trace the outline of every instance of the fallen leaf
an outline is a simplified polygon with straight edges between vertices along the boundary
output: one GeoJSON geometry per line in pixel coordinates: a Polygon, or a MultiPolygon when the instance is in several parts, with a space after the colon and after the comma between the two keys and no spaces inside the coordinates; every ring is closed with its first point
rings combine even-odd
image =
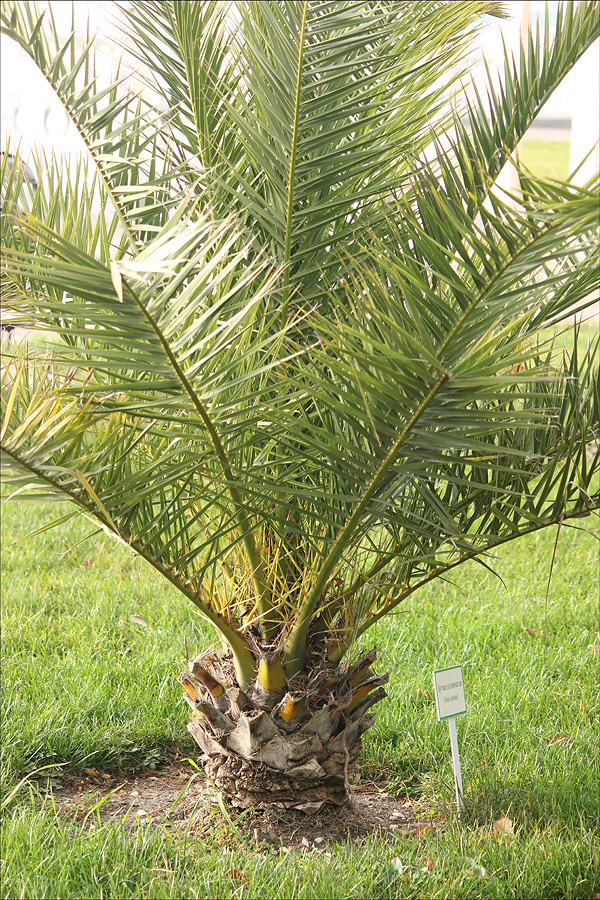
{"type": "Polygon", "coordinates": [[[509,817],[502,817],[493,822],[493,833],[497,835],[514,835],[514,823],[509,817]]]}
{"type": "Polygon", "coordinates": [[[544,740],[547,744],[551,745],[555,743],[571,743],[573,739],[569,735],[565,734],[555,734],[555,735],[544,738],[544,740]]]}
{"type": "Polygon", "coordinates": [[[112,776],[110,774],[106,773],[101,773],[101,778],[105,780],[111,780],[112,776]]]}
{"type": "Polygon", "coordinates": [[[87,775],[92,776],[94,776],[98,775],[98,770],[93,769],[89,768],[85,768],[84,771],[87,775]]]}
{"type": "Polygon", "coordinates": [[[142,617],[136,614],[131,614],[130,618],[132,622],[139,625],[143,627],[149,627],[147,621],[142,617]]]}
{"type": "Polygon", "coordinates": [[[536,629],[523,626],[521,626],[522,631],[530,636],[534,637],[538,637],[540,636],[540,632],[536,629]]]}
{"type": "Polygon", "coordinates": [[[238,869],[231,869],[226,872],[226,876],[234,880],[242,881],[248,883],[250,882],[250,878],[238,869]]]}
{"type": "Polygon", "coordinates": [[[423,859],[425,866],[428,870],[432,870],[434,866],[434,861],[429,858],[429,857],[425,856],[423,859]]]}
{"type": "Polygon", "coordinates": [[[409,828],[409,833],[414,836],[420,836],[425,834],[429,834],[434,832],[434,826],[422,824],[418,824],[409,828]]]}

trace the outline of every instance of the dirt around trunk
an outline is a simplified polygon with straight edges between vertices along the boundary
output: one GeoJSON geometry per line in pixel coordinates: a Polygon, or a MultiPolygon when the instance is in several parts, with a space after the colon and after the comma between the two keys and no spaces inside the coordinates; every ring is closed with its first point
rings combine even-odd
{"type": "Polygon", "coordinates": [[[258,847],[262,844],[268,844],[285,852],[296,850],[326,851],[329,843],[361,842],[370,835],[388,836],[415,835],[439,827],[441,823],[432,821],[425,805],[412,799],[398,799],[385,792],[384,784],[366,783],[351,789],[348,803],[339,807],[324,807],[312,815],[299,811],[246,810],[242,814],[224,807],[221,795],[216,792],[203,773],[183,764],[175,764],[153,774],[121,775],[89,769],[79,777],[54,779],[51,787],[41,779],[38,784],[42,796],[51,790],[56,808],[60,815],[89,830],[113,822],[132,828],[144,823],[201,839],[203,835],[220,836],[224,844],[239,831],[244,839],[258,847]]]}

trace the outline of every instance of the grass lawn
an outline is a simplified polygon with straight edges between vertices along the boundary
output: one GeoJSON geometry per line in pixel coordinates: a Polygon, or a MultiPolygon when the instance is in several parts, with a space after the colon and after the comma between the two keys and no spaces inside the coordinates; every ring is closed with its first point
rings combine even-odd
{"type": "MultiPolygon", "coordinates": [[[[142,824],[130,830],[114,823],[84,831],[26,784],[11,798],[11,790],[25,774],[49,763],[72,773],[88,767],[126,771],[167,760],[177,747],[185,758],[198,752],[186,730],[188,711],[176,680],[184,659],[184,635],[193,654],[213,642],[193,608],[141,561],[100,534],[78,544],[91,527],[79,519],[14,546],[9,544],[53,519],[52,509],[8,504],[3,507],[2,634],[3,707],[2,712],[2,897],[7,898],[140,898],[235,897],[256,898],[403,897],[592,898],[600,891],[598,703],[598,548],[594,537],[564,526],[561,533],[547,607],[548,639],[544,637],[545,593],[556,528],[506,547],[495,565],[505,584],[477,564],[457,572],[453,582],[426,588],[395,616],[365,637],[364,646],[377,642],[381,669],[392,669],[388,700],[379,705],[377,723],[365,738],[363,761],[387,776],[390,790],[426,799],[434,812],[447,814],[447,827],[418,837],[374,838],[361,848],[339,843],[329,847],[331,857],[248,850],[232,832],[229,840],[175,836],[142,824]],[[433,669],[462,662],[469,710],[457,723],[468,812],[460,823],[451,811],[454,795],[447,726],[437,722],[431,697],[433,669]],[[493,822],[504,815],[514,821],[514,835],[493,834],[493,822]],[[133,613],[146,619],[148,629],[131,622],[133,613]]],[[[594,528],[596,519],[576,522],[594,528]]]]}
{"type": "Polygon", "coordinates": [[[527,139],[520,142],[518,151],[521,162],[535,174],[540,177],[550,177],[562,180],[567,180],[569,173],[569,165],[570,143],[562,141],[546,141],[531,139],[527,139]]]}

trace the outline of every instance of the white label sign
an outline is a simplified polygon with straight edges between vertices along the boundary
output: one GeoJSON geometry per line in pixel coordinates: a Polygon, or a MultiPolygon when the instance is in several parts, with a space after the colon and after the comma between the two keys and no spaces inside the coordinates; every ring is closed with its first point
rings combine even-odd
{"type": "Polygon", "coordinates": [[[466,713],[466,706],[461,665],[436,671],[433,674],[436,705],[438,721],[466,713]]]}

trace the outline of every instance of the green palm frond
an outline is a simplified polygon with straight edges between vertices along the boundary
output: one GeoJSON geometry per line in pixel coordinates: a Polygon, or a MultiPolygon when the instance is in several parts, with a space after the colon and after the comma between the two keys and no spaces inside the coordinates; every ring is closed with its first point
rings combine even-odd
{"type": "MultiPolygon", "coordinates": [[[[150,70],[149,85],[161,94],[165,107],[171,110],[170,115],[177,137],[175,151],[181,161],[190,160],[197,176],[204,170],[215,170],[226,173],[243,164],[243,149],[237,141],[227,106],[241,89],[236,42],[236,22],[229,5],[221,0],[193,0],[187,3],[171,3],[152,0],[147,3],[133,5],[124,12],[128,27],[123,36],[133,48],[133,56],[150,70]]],[[[211,186],[206,180],[202,186],[208,190],[211,186]]]]}
{"type": "Polygon", "coordinates": [[[228,18],[226,3],[138,4],[129,13],[140,58],[151,57],[164,80],[164,102],[177,102],[172,126],[182,135],[181,146],[187,156],[199,160],[198,177],[210,194],[211,205],[222,214],[234,210],[261,238],[283,268],[280,302],[285,310],[301,284],[304,301],[322,280],[331,282],[339,269],[335,248],[350,245],[363,223],[377,217],[375,201],[400,185],[413,157],[428,144],[430,124],[448,114],[445,97],[475,23],[491,4],[470,1],[445,8],[435,1],[417,5],[304,1],[296,3],[240,3],[228,18]]]}
{"type": "Polygon", "coordinates": [[[541,27],[538,19],[535,30],[530,29],[525,40],[521,40],[516,54],[505,46],[500,78],[486,65],[487,83],[484,89],[471,80],[472,99],[466,103],[466,116],[457,115],[455,119],[456,139],[451,142],[459,167],[463,190],[480,203],[488,194],[491,186],[538,114],[553,92],[585,52],[600,35],[600,16],[597,2],[559,4],[555,24],[547,14],[541,27]]]}
{"type": "Polygon", "coordinates": [[[95,59],[94,36],[87,33],[82,47],[77,47],[75,31],[62,41],[50,8],[41,12],[36,2],[23,3],[7,0],[0,12],[1,32],[14,40],[27,53],[51,86],[84,141],[98,172],[98,177],[116,212],[123,232],[124,250],[132,250],[161,227],[171,205],[172,190],[177,184],[179,172],[172,164],[169,148],[163,134],[167,126],[165,112],[157,111],[152,103],[127,87],[128,75],[117,72],[115,79],[103,84],[95,59]]]}
{"type": "Polygon", "coordinates": [[[110,198],[89,158],[84,157],[71,162],[34,150],[28,158],[35,181],[33,186],[23,182],[22,174],[25,164],[17,148],[8,143],[0,163],[2,191],[0,203],[4,214],[1,220],[3,246],[17,247],[23,252],[34,254],[38,252],[37,242],[21,227],[24,214],[29,214],[46,225],[63,238],[105,264],[118,254],[120,238],[119,218],[115,214],[110,198]]]}
{"type": "MultiPolygon", "coordinates": [[[[24,316],[35,310],[36,322],[77,341],[74,350],[63,349],[56,361],[70,366],[78,382],[77,389],[102,419],[106,412],[128,414],[137,421],[160,416],[162,426],[153,428],[165,441],[170,429],[173,441],[183,427],[182,440],[193,441],[194,451],[187,467],[206,480],[203,490],[206,499],[228,494],[230,507],[224,533],[238,530],[251,556],[253,540],[232,470],[245,464],[243,431],[252,425],[251,403],[256,402],[279,336],[266,333],[265,323],[257,320],[257,306],[274,281],[262,264],[244,265],[246,248],[231,252],[240,235],[227,222],[214,229],[202,219],[185,226],[175,217],[134,261],[103,265],[28,215],[25,226],[41,253],[33,258],[27,251],[7,247],[4,261],[22,298],[13,305],[24,316]],[[226,305],[228,318],[221,317],[226,305]]],[[[126,485],[117,480],[113,502],[125,501],[136,486],[128,472],[126,485]]],[[[79,470],[86,476],[87,468],[82,461],[71,473],[76,482],[79,470]]],[[[118,522],[120,517],[113,509],[112,518],[118,522]]],[[[97,466],[92,453],[90,464],[97,466]]]]}
{"type": "MultiPolygon", "coordinates": [[[[304,643],[310,621],[332,579],[348,566],[347,550],[354,554],[357,536],[381,522],[392,528],[395,506],[387,500],[429,464],[461,460],[464,453],[483,458],[486,467],[499,451],[493,444],[513,423],[523,420],[525,430],[549,421],[554,407],[541,403],[538,411],[529,404],[531,386],[520,370],[527,362],[532,335],[572,310],[595,302],[593,292],[598,283],[597,184],[583,189],[526,179],[518,210],[496,198],[472,220],[466,200],[447,177],[441,184],[432,166],[421,166],[410,197],[389,211],[390,230],[385,243],[372,238],[370,267],[353,265],[347,292],[353,301],[350,314],[340,304],[335,321],[322,317],[317,326],[321,341],[313,356],[331,376],[325,380],[310,367],[303,380],[308,380],[320,420],[307,427],[313,454],[321,453],[335,483],[328,514],[339,522],[337,533],[299,614],[287,648],[293,656],[304,643]],[[364,268],[364,278],[356,281],[356,269],[364,268]]],[[[526,454],[515,442],[502,446],[502,464],[514,474],[521,473],[519,457],[526,454]]],[[[448,158],[440,151],[437,162],[445,175],[452,174],[448,158]]],[[[537,382],[544,370],[538,365],[531,372],[537,382]]],[[[460,480],[467,482],[464,470],[457,473],[460,480]]]]}

